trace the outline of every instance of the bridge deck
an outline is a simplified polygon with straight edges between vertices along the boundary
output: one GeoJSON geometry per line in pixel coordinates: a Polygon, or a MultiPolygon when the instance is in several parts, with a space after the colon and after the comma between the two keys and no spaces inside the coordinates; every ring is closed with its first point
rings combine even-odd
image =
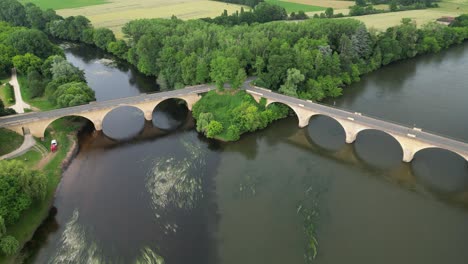
{"type": "MultiPolygon", "coordinates": [[[[352,118],[353,122],[360,125],[374,129],[380,130],[400,136],[406,137],[410,134],[414,135],[414,139],[439,147],[454,151],[468,156],[468,144],[464,142],[446,137],[423,131],[416,130],[410,127],[366,116],[345,110],[287,96],[280,94],[261,88],[244,85],[244,88],[248,91],[271,100],[283,103],[290,106],[299,107],[321,114],[336,118],[348,120],[352,118]]],[[[128,105],[155,100],[162,100],[170,98],[175,98],[191,94],[200,94],[215,89],[213,85],[199,85],[177,90],[148,94],[143,94],[136,96],[118,99],[99,102],[94,102],[89,104],[43,112],[39,112],[15,115],[0,118],[0,127],[5,127],[23,124],[39,120],[84,113],[121,105],[128,105]]]]}
{"type": "Polygon", "coordinates": [[[412,127],[406,126],[392,122],[382,120],[333,107],[279,94],[266,89],[255,87],[251,87],[247,89],[261,96],[284,104],[302,108],[332,117],[349,120],[348,117],[352,118],[355,123],[371,128],[406,137],[410,134],[415,136],[414,140],[419,140],[433,145],[439,147],[457,151],[468,155],[468,144],[464,142],[446,137],[423,131],[416,130],[412,127]]]}
{"type": "Polygon", "coordinates": [[[65,108],[57,109],[49,111],[14,115],[12,116],[0,117],[0,127],[27,123],[33,121],[70,115],[76,115],[76,114],[94,111],[120,105],[130,105],[147,101],[154,101],[180,97],[181,96],[192,94],[200,94],[215,89],[215,87],[210,85],[199,85],[177,90],[147,94],[142,94],[135,96],[110,100],[89,103],[89,104],[65,108]]]}

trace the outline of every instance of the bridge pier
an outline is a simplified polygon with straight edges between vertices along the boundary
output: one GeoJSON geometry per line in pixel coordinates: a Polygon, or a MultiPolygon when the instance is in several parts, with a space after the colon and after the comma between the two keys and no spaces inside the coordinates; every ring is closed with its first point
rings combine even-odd
{"type": "Polygon", "coordinates": [[[144,114],[145,120],[150,121],[152,120],[153,116],[153,111],[145,111],[144,114]]]}
{"type": "Polygon", "coordinates": [[[414,152],[411,150],[407,148],[403,148],[403,161],[408,163],[412,161],[414,157],[414,152]]]}

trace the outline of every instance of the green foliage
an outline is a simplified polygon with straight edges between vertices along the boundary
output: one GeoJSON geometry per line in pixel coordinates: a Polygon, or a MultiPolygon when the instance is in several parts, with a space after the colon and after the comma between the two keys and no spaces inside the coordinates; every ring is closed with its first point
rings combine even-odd
{"type": "MultiPolygon", "coordinates": [[[[0,128],[0,156],[4,155],[11,152],[20,147],[23,142],[23,136],[20,135],[15,132],[2,128],[0,128]]],[[[1,105],[1,101],[0,99],[0,103],[1,105]]]]}
{"type": "Polygon", "coordinates": [[[334,14],[334,9],[332,8],[328,8],[325,10],[325,14],[328,18],[332,18],[334,14]]]}
{"type": "Polygon", "coordinates": [[[44,94],[45,86],[45,81],[42,76],[38,71],[32,70],[33,71],[29,71],[28,76],[27,74],[28,87],[30,91],[31,98],[40,97],[44,94]]]}
{"type": "Polygon", "coordinates": [[[237,84],[238,81],[234,80],[239,72],[239,62],[237,58],[227,58],[223,56],[218,56],[211,61],[211,68],[210,77],[215,83],[218,89],[223,89],[225,82],[229,82],[237,84]]]}
{"type": "Polygon", "coordinates": [[[125,42],[126,41],[120,40],[116,41],[114,41],[109,43],[107,47],[107,50],[118,57],[123,58],[127,57],[127,53],[129,48],[125,42]]]}
{"type": "Polygon", "coordinates": [[[0,116],[5,116],[9,115],[16,114],[15,110],[7,108],[5,108],[5,106],[2,100],[0,100],[0,116]]]}
{"type": "Polygon", "coordinates": [[[57,106],[61,108],[75,106],[85,104],[95,100],[95,95],[94,91],[90,88],[83,82],[70,82],[59,86],[52,96],[52,100],[55,101],[57,106]]]}
{"type": "Polygon", "coordinates": [[[223,125],[219,122],[215,120],[211,120],[206,128],[206,136],[209,138],[214,138],[222,132],[223,132],[223,125]]]}
{"type": "Polygon", "coordinates": [[[41,59],[33,54],[29,53],[24,54],[26,55],[17,55],[12,58],[13,66],[17,69],[18,73],[23,74],[27,74],[31,71],[37,71],[41,69],[42,63],[43,63],[41,59]]]}
{"type": "Polygon", "coordinates": [[[15,222],[19,218],[21,213],[30,206],[33,201],[43,199],[45,194],[45,189],[47,180],[43,174],[37,171],[31,170],[25,166],[22,162],[16,161],[0,161],[0,216],[2,216],[7,226],[15,222]]]}
{"type": "Polygon", "coordinates": [[[205,96],[195,104],[192,110],[193,115],[197,122],[197,130],[211,138],[216,138],[228,141],[233,141],[238,140],[243,133],[250,132],[265,128],[269,123],[287,116],[289,112],[289,108],[274,104],[265,109],[265,102],[259,104],[248,94],[244,91],[238,91],[233,94],[220,94],[214,91],[210,91],[205,96]]]}
{"type": "Polygon", "coordinates": [[[1,238],[0,239],[0,250],[1,250],[3,254],[10,256],[10,255],[14,255],[19,249],[19,243],[16,238],[15,238],[12,236],[5,236],[1,238]]]}
{"type": "Polygon", "coordinates": [[[27,26],[27,22],[25,9],[24,8],[18,1],[14,0],[3,0],[1,1],[0,2],[0,20],[7,21],[11,23],[12,25],[17,26],[27,26]]]}
{"type": "Polygon", "coordinates": [[[288,69],[286,82],[280,87],[279,92],[289,96],[297,97],[297,84],[301,82],[305,79],[304,75],[298,70],[294,68],[290,69],[288,69]]]}
{"type": "Polygon", "coordinates": [[[104,28],[99,28],[94,30],[93,41],[94,39],[94,44],[98,47],[104,50],[107,50],[109,44],[116,41],[114,34],[110,29],[104,28]]]}
{"type": "Polygon", "coordinates": [[[44,33],[36,29],[32,29],[14,28],[14,32],[10,33],[4,40],[3,43],[16,49],[19,52],[17,53],[22,55],[28,53],[34,54],[38,57],[43,58],[56,54],[61,54],[62,52],[58,47],[52,44],[44,33]]]}
{"type": "Polygon", "coordinates": [[[6,99],[9,104],[14,104],[16,100],[14,92],[14,88],[10,83],[6,83],[5,86],[5,101],[6,99]]]}

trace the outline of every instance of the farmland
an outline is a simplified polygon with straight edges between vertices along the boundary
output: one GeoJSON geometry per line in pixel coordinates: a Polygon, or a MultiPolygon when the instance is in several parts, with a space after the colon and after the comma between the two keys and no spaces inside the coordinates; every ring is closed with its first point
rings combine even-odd
{"type": "Polygon", "coordinates": [[[104,0],[20,0],[20,2],[25,3],[30,2],[35,4],[43,9],[49,9],[49,8],[57,10],[59,9],[74,8],[82,7],[87,6],[98,5],[103,4],[108,2],[110,1],[104,0]]]}
{"type": "Polygon", "coordinates": [[[116,33],[118,37],[121,36],[120,29],[124,24],[131,20],[139,18],[169,18],[174,15],[182,19],[189,19],[219,16],[225,9],[230,13],[240,10],[241,6],[237,5],[205,0],[134,0],[130,1],[126,0],[111,0],[109,3],[78,8],[58,10],[57,13],[63,16],[83,15],[89,18],[95,27],[106,27],[111,29],[116,33]]]}
{"type": "Polygon", "coordinates": [[[284,0],[283,1],[277,0],[266,0],[266,2],[280,6],[284,8],[285,8],[288,13],[301,11],[308,12],[318,11],[325,10],[325,8],[324,7],[316,6],[311,3],[307,3],[308,2],[313,2],[311,1],[302,1],[306,3],[302,3],[284,0]]]}

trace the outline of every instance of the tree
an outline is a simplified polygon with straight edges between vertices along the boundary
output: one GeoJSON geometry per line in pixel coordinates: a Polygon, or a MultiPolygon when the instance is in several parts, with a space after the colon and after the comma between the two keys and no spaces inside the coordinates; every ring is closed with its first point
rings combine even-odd
{"type": "Polygon", "coordinates": [[[197,118],[197,125],[196,127],[197,131],[202,133],[206,133],[208,125],[214,118],[213,114],[211,113],[200,113],[197,118]]]}
{"type": "Polygon", "coordinates": [[[31,205],[34,200],[40,200],[45,197],[47,182],[47,178],[41,173],[39,171],[31,170],[23,163],[19,161],[0,161],[0,216],[2,216],[5,221],[6,226],[13,223],[19,219],[21,213],[31,205]]]}
{"type": "Polygon", "coordinates": [[[357,6],[361,6],[362,7],[367,5],[366,0],[355,0],[356,7],[357,6]]]}
{"type": "Polygon", "coordinates": [[[0,20],[6,21],[16,26],[28,26],[27,21],[25,9],[18,1],[14,0],[4,0],[0,1],[0,20]]]}
{"type": "Polygon", "coordinates": [[[390,3],[389,7],[391,12],[395,12],[398,11],[398,2],[396,0],[392,0],[390,3]]]}
{"type": "Polygon", "coordinates": [[[24,7],[25,9],[26,17],[29,25],[33,28],[35,28],[41,30],[45,30],[47,21],[43,14],[43,11],[33,3],[26,3],[24,7]]]}
{"type": "Polygon", "coordinates": [[[18,54],[23,54],[30,53],[44,59],[52,55],[57,54],[61,54],[62,52],[60,49],[52,44],[44,33],[36,29],[19,29],[21,30],[16,30],[7,36],[4,42],[4,44],[14,47],[18,52],[18,54]]]}
{"type": "Polygon", "coordinates": [[[256,17],[258,22],[263,23],[278,20],[286,20],[287,18],[287,13],[285,9],[284,8],[277,5],[271,4],[266,2],[262,2],[255,6],[254,11],[254,13],[256,17]]]}
{"type": "Polygon", "coordinates": [[[112,42],[115,42],[116,40],[114,34],[110,29],[106,28],[99,28],[94,30],[94,36],[93,41],[94,39],[94,44],[98,47],[104,50],[107,50],[108,45],[112,42]]]}
{"type": "Polygon", "coordinates": [[[0,239],[0,250],[6,255],[13,255],[18,251],[19,247],[19,242],[12,236],[4,236],[4,237],[0,239]]]}
{"type": "Polygon", "coordinates": [[[5,116],[9,115],[16,114],[15,110],[9,108],[5,108],[3,101],[0,98],[0,116],[5,116]]]}
{"type": "Polygon", "coordinates": [[[215,120],[211,120],[206,129],[206,136],[209,138],[213,138],[218,135],[223,131],[223,125],[219,122],[215,120]]]}
{"type": "Polygon", "coordinates": [[[109,43],[107,47],[107,50],[111,53],[117,56],[117,57],[125,59],[127,57],[127,53],[129,48],[125,42],[126,41],[120,40],[116,41],[114,41],[109,43]]]}
{"type": "Polygon", "coordinates": [[[16,54],[17,52],[13,47],[2,44],[0,44],[0,74],[9,74],[11,69],[13,65],[12,63],[12,59],[16,54]]]}
{"type": "Polygon", "coordinates": [[[12,58],[13,65],[17,70],[19,73],[24,74],[28,74],[29,71],[39,71],[41,68],[42,64],[42,60],[38,57],[33,54],[29,53],[24,54],[26,55],[17,55],[12,58]]]}
{"type": "Polygon", "coordinates": [[[245,81],[247,78],[247,76],[244,69],[240,68],[239,67],[238,72],[234,79],[232,83],[232,87],[236,89],[237,89],[242,86],[242,85],[245,81]]]}
{"type": "Polygon", "coordinates": [[[218,89],[222,89],[224,87],[224,83],[228,82],[228,81],[232,82],[238,73],[238,69],[240,68],[238,59],[234,58],[227,58],[223,56],[218,56],[212,60],[211,65],[211,70],[210,75],[211,79],[215,82],[218,89]]]}
{"type": "Polygon", "coordinates": [[[79,80],[84,81],[85,81],[85,79],[84,72],[64,59],[64,58],[57,56],[53,57],[53,61],[51,65],[50,70],[53,79],[79,80]]]}
{"type": "Polygon", "coordinates": [[[38,71],[34,70],[28,72],[27,78],[29,91],[32,98],[37,97],[39,97],[43,95],[45,87],[45,84],[42,76],[38,71]]]}
{"type": "Polygon", "coordinates": [[[71,82],[62,85],[57,88],[53,95],[53,99],[56,103],[56,105],[62,108],[67,107],[75,106],[85,104],[95,100],[95,95],[94,91],[90,88],[83,82],[71,82]]]}
{"type": "Polygon", "coordinates": [[[332,8],[328,8],[325,10],[325,14],[328,18],[332,18],[334,13],[334,9],[332,8]]]}
{"type": "Polygon", "coordinates": [[[304,81],[305,77],[300,71],[294,68],[290,69],[288,69],[287,74],[287,79],[285,83],[280,87],[279,92],[289,96],[293,96],[297,97],[297,84],[303,81],[304,81]]]}

